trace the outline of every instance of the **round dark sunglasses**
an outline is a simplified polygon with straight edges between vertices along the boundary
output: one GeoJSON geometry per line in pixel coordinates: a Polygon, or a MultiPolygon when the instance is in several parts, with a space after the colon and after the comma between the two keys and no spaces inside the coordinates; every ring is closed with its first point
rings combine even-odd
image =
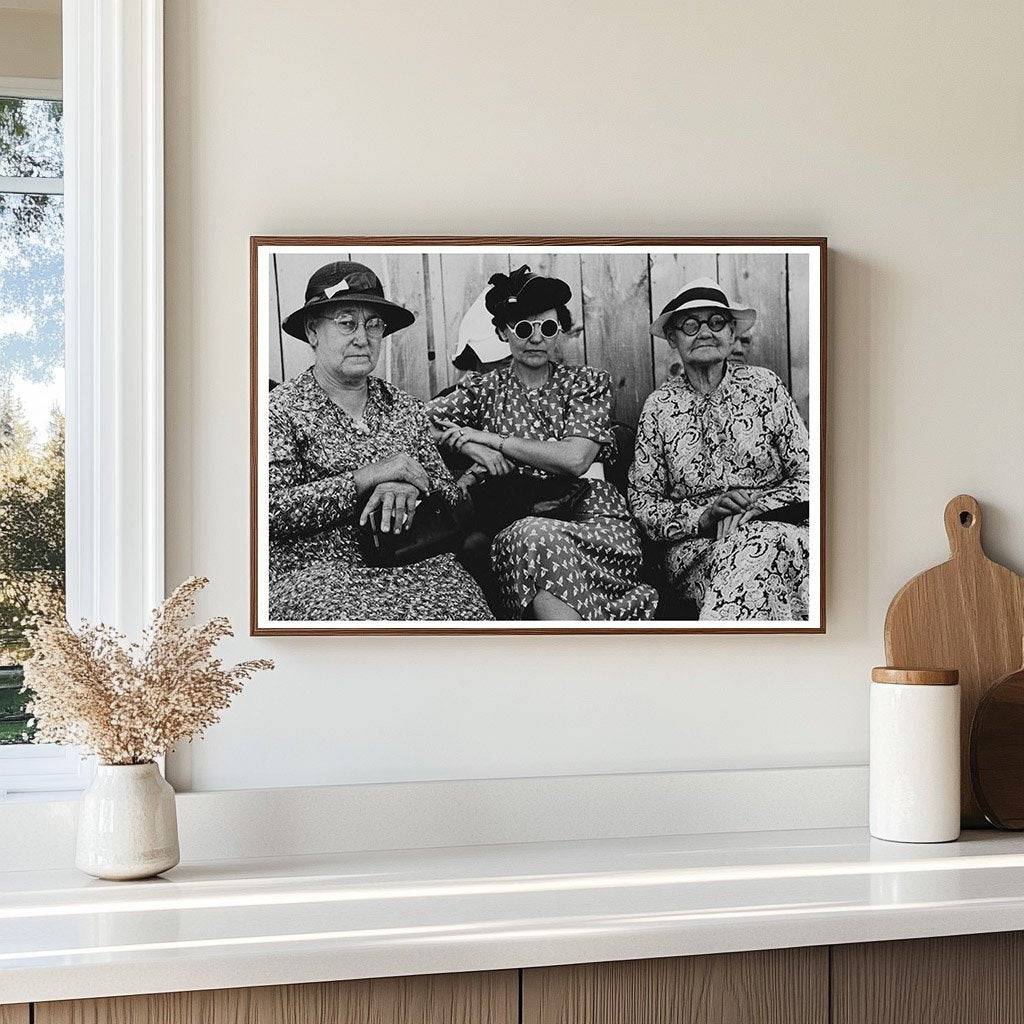
{"type": "Polygon", "coordinates": [[[555,319],[546,319],[542,321],[523,320],[509,326],[520,340],[528,340],[533,337],[536,328],[539,327],[542,336],[549,339],[555,336],[561,327],[555,319]]]}
{"type": "Polygon", "coordinates": [[[673,326],[684,334],[691,337],[697,335],[701,327],[706,324],[712,332],[717,333],[723,330],[726,325],[734,323],[733,317],[716,313],[702,319],[691,315],[680,321],[676,321],[673,326]]]}

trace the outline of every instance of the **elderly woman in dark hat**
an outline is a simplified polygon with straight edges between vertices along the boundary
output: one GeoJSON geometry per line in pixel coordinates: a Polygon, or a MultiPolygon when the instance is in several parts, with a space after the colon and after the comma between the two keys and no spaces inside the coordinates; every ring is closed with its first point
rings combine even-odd
{"type": "Polygon", "coordinates": [[[651,326],[651,333],[666,339],[681,356],[682,372],[649,395],[639,421],[634,462],[630,472],[629,500],[633,513],[650,539],[666,543],[666,567],[680,594],[696,602],[701,620],[804,620],[808,613],[808,566],[807,507],[809,491],[808,433],[787,387],[769,369],[731,362],[736,339],[755,323],[755,310],[733,304],[715,280],[699,279],[688,283],[651,326]]]}
{"type": "MultiPolygon", "coordinates": [[[[567,305],[572,295],[568,284],[560,279],[532,274],[526,265],[510,275],[494,274],[484,300],[498,338],[511,348],[511,364],[488,373],[466,373],[451,394],[436,399],[428,406],[441,444],[457,448],[476,462],[482,473],[500,475],[513,473],[539,477],[600,477],[594,465],[613,454],[611,381],[607,374],[592,367],[557,365],[552,358],[554,346],[573,323],[567,305]]],[[[590,480],[589,494],[568,520],[531,515],[514,522],[495,536],[490,555],[507,616],[548,620],[638,620],[652,618],[657,597],[653,589],[639,582],[640,538],[623,499],[612,485],[599,478],[590,480]]]]}
{"type": "Polygon", "coordinates": [[[357,541],[357,526],[379,512],[382,530],[401,532],[412,522],[419,499],[435,490],[454,503],[459,493],[436,448],[422,403],[393,385],[370,375],[377,364],[382,338],[412,324],[415,314],[384,297],[380,281],[368,267],[353,262],[335,262],[318,269],[309,280],[304,305],[285,319],[283,330],[313,347],[314,365],[272,391],[269,402],[269,561],[271,618],[277,621],[396,620],[468,620],[493,618],[478,586],[450,554],[394,569],[366,566],[357,541]]]}

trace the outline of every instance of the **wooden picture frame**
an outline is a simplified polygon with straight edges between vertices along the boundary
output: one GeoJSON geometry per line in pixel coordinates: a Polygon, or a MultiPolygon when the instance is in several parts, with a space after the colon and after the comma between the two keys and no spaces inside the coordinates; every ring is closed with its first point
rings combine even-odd
{"type": "Polygon", "coordinates": [[[826,626],[826,514],[825,495],[827,323],[827,241],[824,237],[272,236],[250,238],[250,630],[253,636],[423,635],[466,634],[524,635],[660,633],[687,634],[825,633],[826,626]],[[574,350],[560,356],[567,365],[585,363],[612,372],[617,415],[634,420],[646,398],[674,370],[664,341],[647,334],[651,321],[685,281],[710,275],[736,303],[758,307],[764,334],[753,338],[750,365],[763,365],[776,372],[799,408],[808,432],[807,620],[524,621],[520,620],[470,621],[283,620],[270,618],[267,411],[275,378],[290,379],[296,365],[278,325],[304,298],[298,283],[320,261],[351,259],[374,267],[413,266],[408,257],[420,257],[419,293],[405,280],[378,273],[388,296],[417,312],[416,345],[383,351],[376,375],[396,380],[423,399],[456,382],[450,359],[461,316],[495,267],[514,269],[519,263],[536,264],[535,273],[573,278],[573,318],[580,317],[578,334],[559,340],[574,350]],[[288,283],[279,282],[280,256],[293,258],[288,283]],[[619,301],[620,287],[636,299],[635,307],[619,301]]]}

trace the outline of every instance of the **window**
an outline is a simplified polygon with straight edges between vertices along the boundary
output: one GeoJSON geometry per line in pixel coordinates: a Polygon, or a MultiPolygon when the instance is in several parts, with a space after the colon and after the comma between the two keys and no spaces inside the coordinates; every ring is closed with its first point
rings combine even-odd
{"type": "Polygon", "coordinates": [[[47,746],[25,748],[32,737],[20,665],[30,652],[25,632],[26,621],[36,614],[63,614],[65,585],[64,344],[63,104],[44,83],[37,96],[25,88],[10,96],[0,81],[0,525],[0,796],[7,789],[63,788],[69,784],[77,788],[80,771],[68,768],[75,753],[47,746]],[[33,785],[19,785],[29,775],[33,785]]]}
{"type": "MultiPolygon", "coordinates": [[[[9,419],[34,423],[25,462],[50,456],[40,483],[29,491],[33,514],[16,552],[19,565],[55,601],[65,600],[69,618],[102,622],[137,637],[150,611],[163,596],[163,131],[162,0],[125,4],[62,0],[63,82],[0,79],[0,97],[15,101],[1,138],[0,201],[0,397],[6,380],[12,397],[9,419]],[[66,464],[63,479],[55,467],[60,446],[59,421],[51,432],[52,397],[61,398],[60,373],[66,377],[66,464]],[[37,325],[63,322],[63,337],[37,325]],[[67,496],[64,535],[59,530],[64,492],[67,496]],[[9,297],[30,287],[31,302],[9,297]]],[[[25,649],[7,657],[0,711],[9,742],[0,745],[0,800],[37,798],[86,785],[93,765],[74,750],[21,742],[27,724],[12,682],[25,649]]],[[[13,612],[0,622],[5,650],[16,650],[21,629],[13,612]]],[[[0,508],[0,534],[7,534],[6,513],[0,508]]]]}

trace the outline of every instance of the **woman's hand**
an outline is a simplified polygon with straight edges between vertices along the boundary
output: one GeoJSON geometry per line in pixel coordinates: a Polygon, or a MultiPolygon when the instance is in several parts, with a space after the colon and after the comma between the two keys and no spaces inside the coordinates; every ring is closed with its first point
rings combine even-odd
{"type": "Polygon", "coordinates": [[[381,509],[381,532],[388,533],[394,524],[394,531],[397,535],[411,526],[420,493],[416,486],[403,482],[389,481],[376,485],[360,516],[359,522],[361,526],[368,522],[377,509],[381,509]]]}
{"type": "Polygon", "coordinates": [[[352,474],[358,493],[362,494],[371,491],[380,484],[388,482],[399,482],[411,485],[424,493],[430,490],[430,478],[423,466],[413,457],[403,452],[387,459],[360,468],[352,474]]]}
{"type": "Polygon", "coordinates": [[[462,453],[468,457],[479,467],[486,471],[490,476],[502,476],[511,472],[514,468],[513,464],[499,452],[490,447],[473,442],[468,442],[460,448],[462,453]]]}
{"type": "MultiPolygon", "coordinates": [[[[698,522],[699,532],[705,533],[709,531],[712,526],[728,519],[737,519],[749,510],[756,499],[757,493],[755,489],[735,488],[726,491],[705,508],[698,522]]],[[[716,532],[719,539],[723,536],[720,525],[716,532]]],[[[738,523],[729,528],[729,533],[734,528],[738,523]]]]}
{"type": "Polygon", "coordinates": [[[501,442],[501,438],[495,434],[460,425],[450,420],[439,418],[434,422],[443,431],[437,443],[459,451],[463,450],[465,445],[470,444],[487,447],[491,449],[497,449],[501,442]]]}
{"type": "Polygon", "coordinates": [[[745,512],[737,515],[732,515],[718,521],[716,532],[716,539],[721,540],[728,536],[758,513],[756,509],[749,509],[745,512]]]}
{"type": "Polygon", "coordinates": [[[464,496],[468,496],[471,488],[474,485],[487,475],[487,471],[481,466],[473,463],[459,478],[456,482],[456,485],[460,490],[464,496]]]}

